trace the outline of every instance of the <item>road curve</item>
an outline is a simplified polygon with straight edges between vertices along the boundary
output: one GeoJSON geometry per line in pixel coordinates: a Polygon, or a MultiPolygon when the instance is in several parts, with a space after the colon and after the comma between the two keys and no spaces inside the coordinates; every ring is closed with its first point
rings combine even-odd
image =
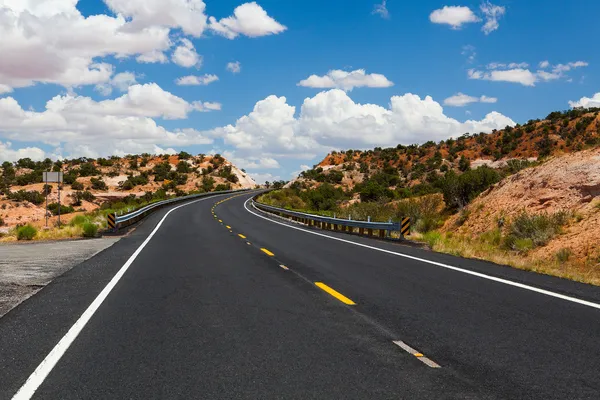
{"type": "Polygon", "coordinates": [[[600,324],[600,309],[520,287],[524,285],[591,304],[600,304],[600,294],[597,288],[477,261],[467,260],[386,242],[307,229],[264,215],[246,204],[250,194],[212,198],[153,214],[131,235],[62,276],[0,320],[0,399],[10,399],[18,392],[35,399],[125,398],[130,399],[267,399],[375,398],[380,399],[600,399],[600,324]],[[48,355],[85,315],[89,316],[42,378],[26,380],[48,364],[48,355]],[[460,271],[475,271],[480,277],[460,271]],[[90,304],[97,304],[90,315],[90,304]]]}

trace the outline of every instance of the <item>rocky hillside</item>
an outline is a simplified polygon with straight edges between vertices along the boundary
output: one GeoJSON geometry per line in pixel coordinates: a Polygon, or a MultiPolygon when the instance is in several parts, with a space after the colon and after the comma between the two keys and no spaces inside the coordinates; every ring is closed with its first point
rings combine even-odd
{"type": "Polygon", "coordinates": [[[554,157],[538,167],[525,169],[503,180],[483,193],[465,208],[463,212],[452,217],[445,224],[443,230],[476,237],[496,229],[504,230],[512,220],[524,213],[535,215],[554,215],[558,213],[565,212],[572,216],[560,235],[556,235],[544,246],[533,250],[532,257],[550,259],[562,249],[568,249],[572,258],[584,262],[600,263],[600,247],[598,240],[600,236],[600,148],[554,157]]]}
{"type": "Polygon", "coordinates": [[[35,162],[29,159],[21,159],[15,163],[3,162],[0,171],[0,229],[6,231],[16,225],[28,223],[41,226],[45,219],[45,194],[48,190],[48,202],[53,215],[58,213],[57,197],[58,193],[56,182],[47,189],[42,181],[42,172],[51,170],[64,172],[64,182],[61,193],[63,221],[67,221],[75,215],[85,211],[91,211],[119,202],[127,204],[144,199],[150,200],[173,195],[182,195],[192,192],[204,192],[227,189],[254,188],[256,184],[251,177],[219,155],[209,156],[201,155],[195,156],[182,152],[176,155],[155,156],[150,154],[94,159],[85,158],[53,162],[48,159],[41,162],[35,162]]]}
{"type": "Polygon", "coordinates": [[[575,109],[563,112],[553,112],[544,120],[531,120],[527,124],[510,127],[488,134],[483,133],[467,134],[455,139],[450,139],[439,143],[429,142],[419,146],[415,145],[407,146],[399,145],[395,148],[377,148],[367,151],[350,150],[341,152],[333,152],[313,169],[302,173],[296,181],[304,187],[313,187],[325,182],[332,183],[348,190],[365,181],[365,178],[382,171],[387,171],[388,175],[398,175],[400,179],[391,181],[389,187],[409,187],[434,181],[437,176],[451,170],[458,172],[484,165],[497,169],[513,168],[506,161],[514,159],[532,161],[550,156],[579,151],[600,144],[600,109],[575,109]]]}

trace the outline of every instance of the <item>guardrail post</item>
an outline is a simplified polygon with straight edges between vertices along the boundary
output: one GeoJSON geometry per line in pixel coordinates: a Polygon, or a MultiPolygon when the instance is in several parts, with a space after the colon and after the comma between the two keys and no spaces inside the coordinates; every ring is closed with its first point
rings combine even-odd
{"type": "Polygon", "coordinates": [[[373,229],[369,228],[368,231],[368,236],[373,236],[373,229]]]}
{"type": "Polygon", "coordinates": [[[364,228],[362,227],[359,228],[359,233],[360,235],[364,235],[364,228]]]}

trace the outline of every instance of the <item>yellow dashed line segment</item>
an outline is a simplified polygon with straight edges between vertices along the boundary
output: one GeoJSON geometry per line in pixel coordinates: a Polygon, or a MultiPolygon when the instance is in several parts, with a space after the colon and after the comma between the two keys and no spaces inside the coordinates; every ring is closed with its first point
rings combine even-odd
{"type": "Polygon", "coordinates": [[[269,249],[261,248],[261,251],[269,256],[273,257],[275,254],[268,250],[269,249]]]}
{"type": "Polygon", "coordinates": [[[350,299],[335,290],[321,282],[315,282],[315,285],[321,289],[337,299],[343,303],[349,305],[356,305],[356,303],[350,299]]]}
{"type": "Polygon", "coordinates": [[[239,237],[243,239],[247,239],[245,238],[247,237],[242,234],[238,234],[239,237]]]}

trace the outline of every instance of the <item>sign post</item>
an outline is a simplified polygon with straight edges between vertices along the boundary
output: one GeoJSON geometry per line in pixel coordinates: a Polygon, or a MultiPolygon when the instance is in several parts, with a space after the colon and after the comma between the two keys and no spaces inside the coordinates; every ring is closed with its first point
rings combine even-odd
{"type": "MultiPolygon", "coordinates": [[[[43,179],[46,185],[50,182],[58,184],[58,224],[60,227],[60,193],[61,185],[63,182],[63,171],[57,172],[43,172],[43,179]]],[[[48,199],[49,191],[46,191],[46,228],[48,225],[48,199]]]]}

